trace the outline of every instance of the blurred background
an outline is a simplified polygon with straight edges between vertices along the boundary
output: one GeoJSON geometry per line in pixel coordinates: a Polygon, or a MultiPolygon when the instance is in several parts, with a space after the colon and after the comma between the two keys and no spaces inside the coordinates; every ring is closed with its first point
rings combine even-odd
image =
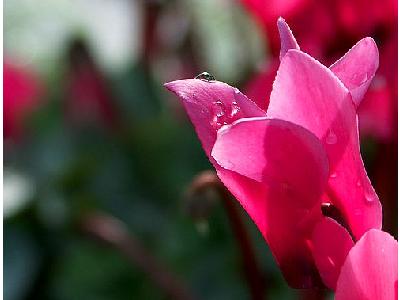
{"type": "Polygon", "coordinates": [[[218,79],[238,87],[254,99],[265,99],[265,109],[278,63],[279,43],[276,26],[277,17],[283,16],[291,27],[302,49],[329,66],[361,38],[371,35],[377,43],[380,53],[380,67],[359,111],[361,150],[368,173],[383,205],[385,230],[397,237],[397,0],[292,0],[288,1],[270,0],[58,0],[4,0],[3,120],[4,132],[4,300],[41,299],[329,299],[333,296],[322,291],[301,292],[288,288],[267,246],[255,226],[237,204],[212,184],[207,184],[208,173],[200,173],[211,169],[193,129],[177,99],[165,91],[162,83],[176,79],[191,78],[206,70],[218,79]]]}

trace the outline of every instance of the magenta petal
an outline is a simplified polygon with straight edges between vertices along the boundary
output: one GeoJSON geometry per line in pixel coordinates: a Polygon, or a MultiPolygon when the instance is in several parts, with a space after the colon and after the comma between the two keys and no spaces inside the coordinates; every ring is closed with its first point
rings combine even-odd
{"type": "Polygon", "coordinates": [[[328,155],[331,175],[327,192],[331,202],[343,213],[353,235],[358,239],[368,230],[372,228],[381,228],[382,214],[380,202],[368,178],[364,168],[359,149],[357,121],[355,108],[348,91],[340,81],[330,70],[308,55],[298,50],[289,50],[282,61],[275,80],[267,113],[268,118],[282,119],[299,125],[309,130],[317,136],[323,144],[328,155]]]}
{"type": "Polygon", "coordinates": [[[353,247],[354,243],[350,235],[345,228],[331,218],[325,217],[315,226],[312,236],[313,247],[312,248],[314,260],[319,271],[324,284],[331,289],[335,290],[338,277],[342,266],[349,251],[353,247]]]}
{"type": "Polygon", "coordinates": [[[218,132],[218,136],[212,151],[212,155],[219,165],[225,168],[238,173],[259,182],[263,182],[268,185],[287,185],[296,191],[296,201],[294,205],[305,207],[313,206],[315,199],[322,195],[329,172],[326,154],[319,140],[311,133],[300,126],[285,121],[262,118],[249,118],[239,120],[232,125],[222,129],[218,132]],[[303,175],[307,169],[307,176],[303,175]]]}
{"type": "Polygon", "coordinates": [[[265,112],[258,107],[255,103],[250,100],[237,89],[230,86],[225,83],[217,81],[208,81],[196,79],[189,79],[185,80],[178,80],[164,84],[167,89],[175,93],[181,100],[190,118],[201,141],[203,147],[208,157],[209,157],[216,138],[216,133],[222,126],[230,124],[239,118],[248,117],[258,117],[265,116],[265,112]]]}
{"type": "Polygon", "coordinates": [[[293,287],[300,288],[311,287],[318,284],[320,280],[306,238],[311,235],[312,225],[312,211],[316,210],[320,213],[320,198],[325,188],[328,177],[328,163],[326,154],[320,142],[313,134],[301,127],[286,121],[261,118],[251,118],[238,120],[232,125],[220,130],[211,155],[221,167],[218,171],[218,175],[227,187],[240,202],[254,221],[268,243],[288,283],[293,287]]]}
{"type": "Polygon", "coordinates": [[[333,64],[330,68],[349,90],[355,103],[357,107],[360,103],[371,82],[371,81],[374,76],[379,64],[379,55],[377,47],[374,40],[368,37],[361,40],[346,53],[343,57],[333,64]]]}
{"type": "Polygon", "coordinates": [[[350,251],[341,270],[338,280],[335,299],[338,300],[392,300],[396,299],[398,275],[398,244],[396,240],[387,233],[377,230],[370,230],[362,237],[350,251]]]}
{"type": "Polygon", "coordinates": [[[279,33],[281,43],[280,56],[280,60],[283,60],[282,59],[287,52],[287,51],[291,49],[295,49],[300,50],[300,48],[295,38],[292,33],[291,29],[290,28],[286,22],[281,16],[277,21],[277,25],[279,33]]]}
{"type": "Polygon", "coordinates": [[[348,128],[355,127],[355,111],[348,91],[336,76],[327,68],[307,54],[297,50],[289,50],[281,62],[273,87],[267,112],[267,117],[286,120],[304,127],[309,130],[321,139],[332,129],[337,129],[335,134],[340,140],[340,135],[348,135],[348,128]]]}

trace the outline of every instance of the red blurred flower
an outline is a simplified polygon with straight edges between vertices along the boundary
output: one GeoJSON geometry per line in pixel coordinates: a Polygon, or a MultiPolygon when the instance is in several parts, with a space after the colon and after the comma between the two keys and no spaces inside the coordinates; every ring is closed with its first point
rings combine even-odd
{"type": "Polygon", "coordinates": [[[240,0],[249,11],[258,20],[267,36],[268,42],[271,47],[274,54],[277,55],[279,48],[279,37],[275,30],[275,23],[277,18],[283,16],[290,24],[299,40],[302,41],[303,48],[314,56],[324,59],[329,52],[333,52],[334,48],[340,48],[343,43],[343,39],[357,40],[362,36],[370,35],[378,31],[393,30],[397,20],[397,1],[393,0],[374,0],[370,1],[356,0],[329,0],[325,1],[313,0],[293,0],[287,1],[271,0],[240,0]]]}
{"type": "Polygon", "coordinates": [[[21,68],[14,65],[6,59],[3,64],[3,112],[4,138],[17,138],[22,134],[23,128],[23,123],[25,119],[38,105],[43,88],[37,75],[31,70],[21,68]]]}
{"type": "Polygon", "coordinates": [[[340,268],[349,250],[353,245],[352,236],[356,241],[371,228],[381,228],[381,205],[364,169],[359,149],[356,109],[376,71],[378,55],[373,39],[363,39],[329,69],[300,50],[286,23],[281,18],[278,22],[282,43],[280,56],[282,60],[276,76],[267,111],[263,110],[238,90],[221,82],[192,79],[175,81],[166,84],[167,88],[179,96],[194,126],[206,153],[215,168],[220,179],[239,201],[254,221],[268,243],[288,283],[293,287],[304,288],[320,285],[320,274],[325,284],[334,289],[340,268]],[[325,248],[329,240],[332,247],[325,248]]]}
{"type": "Polygon", "coordinates": [[[360,129],[362,134],[371,136],[377,139],[384,141],[397,140],[397,113],[398,109],[397,104],[398,94],[397,90],[398,78],[397,74],[398,54],[397,33],[393,33],[386,43],[382,46],[380,58],[380,66],[368,92],[366,93],[365,98],[359,108],[358,112],[360,120],[360,129]]]}

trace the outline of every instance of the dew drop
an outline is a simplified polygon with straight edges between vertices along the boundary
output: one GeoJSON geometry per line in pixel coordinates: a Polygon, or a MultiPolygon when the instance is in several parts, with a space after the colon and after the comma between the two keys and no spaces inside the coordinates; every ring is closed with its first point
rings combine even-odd
{"type": "Polygon", "coordinates": [[[214,81],[215,79],[215,77],[211,74],[207,72],[203,72],[201,73],[194,78],[197,79],[198,79],[206,81],[214,81]]]}
{"type": "Polygon", "coordinates": [[[219,100],[215,102],[214,103],[214,112],[217,117],[221,117],[224,116],[225,112],[225,107],[223,103],[219,100]]]}
{"type": "Polygon", "coordinates": [[[335,262],[333,260],[329,255],[327,258],[329,263],[333,266],[335,266],[335,262]]]}
{"type": "Polygon", "coordinates": [[[238,88],[234,88],[234,90],[235,94],[239,94],[240,92],[238,88]]]}
{"type": "Polygon", "coordinates": [[[236,103],[238,102],[233,101],[235,102],[232,102],[231,118],[232,117],[233,117],[238,114],[240,110],[240,106],[236,103]]]}
{"type": "Polygon", "coordinates": [[[374,195],[370,193],[366,193],[365,195],[365,199],[367,203],[372,203],[375,199],[374,195]]]}
{"type": "Polygon", "coordinates": [[[359,179],[356,184],[357,187],[361,187],[361,182],[359,179]]]}
{"type": "Polygon", "coordinates": [[[225,106],[223,102],[219,100],[218,100],[214,102],[213,103],[213,117],[210,123],[214,128],[219,129],[222,125],[226,125],[225,114],[226,110],[225,106]]]}
{"type": "Polygon", "coordinates": [[[218,122],[218,117],[216,116],[214,116],[210,122],[210,123],[212,126],[216,126],[218,122]]]}
{"type": "Polygon", "coordinates": [[[327,135],[326,138],[326,143],[332,145],[337,143],[337,137],[335,133],[331,130],[330,130],[327,135]]]}
{"type": "Polygon", "coordinates": [[[334,179],[335,178],[337,177],[337,173],[333,172],[335,173],[330,174],[330,178],[334,179]]]}

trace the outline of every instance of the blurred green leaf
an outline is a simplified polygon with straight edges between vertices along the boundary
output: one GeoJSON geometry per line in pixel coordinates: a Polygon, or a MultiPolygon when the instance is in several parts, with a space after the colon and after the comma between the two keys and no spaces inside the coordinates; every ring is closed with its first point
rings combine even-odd
{"type": "Polygon", "coordinates": [[[3,295],[5,300],[16,300],[25,299],[33,285],[37,276],[41,262],[41,257],[40,250],[33,237],[25,227],[5,224],[4,229],[4,264],[3,268],[4,276],[4,288],[3,295]]]}

